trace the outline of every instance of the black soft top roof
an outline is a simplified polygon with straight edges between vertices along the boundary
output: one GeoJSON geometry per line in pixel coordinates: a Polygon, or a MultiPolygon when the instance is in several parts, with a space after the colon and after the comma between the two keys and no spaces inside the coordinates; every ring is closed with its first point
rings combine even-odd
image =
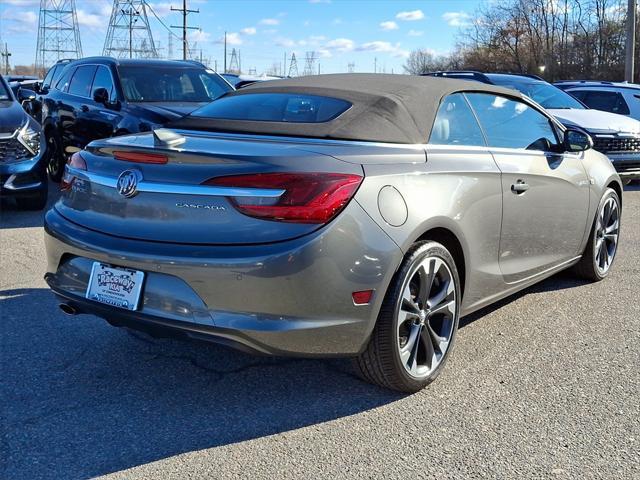
{"type": "Polygon", "coordinates": [[[191,115],[173,123],[171,127],[204,130],[308,137],[413,144],[427,142],[438,108],[443,97],[459,91],[477,91],[499,93],[521,98],[521,94],[515,91],[496,86],[462,80],[405,75],[375,74],[327,74],[255,83],[240,90],[226,94],[224,98],[259,93],[291,93],[317,95],[338,98],[352,103],[352,107],[334,119],[321,123],[303,123],[235,120],[199,117],[191,115]]]}

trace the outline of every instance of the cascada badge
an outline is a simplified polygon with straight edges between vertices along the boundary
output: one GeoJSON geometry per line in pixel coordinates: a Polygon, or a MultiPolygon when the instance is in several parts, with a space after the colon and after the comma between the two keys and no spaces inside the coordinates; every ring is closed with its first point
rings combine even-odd
{"type": "Polygon", "coordinates": [[[110,271],[105,271],[105,272],[98,274],[98,287],[105,287],[114,292],[119,292],[124,291],[129,295],[135,286],[135,282],[131,279],[130,275],[125,274],[117,275],[110,271]]]}
{"type": "Polygon", "coordinates": [[[131,198],[135,196],[138,192],[138,184],[142,179],[142,173],[137,170],[124,170],[119,176],[117,180],[116,187],[118,192],[122,195],[127,198],[131,198]]]}

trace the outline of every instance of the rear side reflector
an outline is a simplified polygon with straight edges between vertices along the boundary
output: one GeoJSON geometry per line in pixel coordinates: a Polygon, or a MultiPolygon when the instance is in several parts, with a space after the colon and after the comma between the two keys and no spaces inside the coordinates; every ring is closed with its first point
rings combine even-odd
{"type": "Polygon", "coordinates": [[[367,290],[354,292],[352,294],[353,301],[355,305],[364,305],[369,304],[373,295],[373,290],[367,290]]]}
{"type": "Polygon", "coordinates": [[[285,190],[279,198],[253,197],[229,197],[235,207],[244,214],[253,217],[285,222],[315,224],[324,224],[336,216],[352,198],[359,186],[363,177],[359,175],[349,174],[311,172],[312,173],[270,173],[239,175],[219,177],[208,180],[203,184],[218,186],[285,190]]]}
{"type": "MultiPolygon", "coordinates": [[[[71,156],[67,162],[68,166],[75,169],[85,171],[87,170],[87,166],[85,161],[80,152],[76,152],[71,156]]],[[[65,191],[70,190],[74,180],[75,180],[75,176],[69,173],[65,167],[65,172],[61,181],[60,186],[60,190],[65,191]]]]}
{"type": "Polygon", "coordinates": [[[166,155],[160,154],[137,152],[125,151],[114,151],[113,154],[114,158],[118,160],[132,162],[136,163],[155,164],[165,164],[168,162],[168,158],[166,155]]]}

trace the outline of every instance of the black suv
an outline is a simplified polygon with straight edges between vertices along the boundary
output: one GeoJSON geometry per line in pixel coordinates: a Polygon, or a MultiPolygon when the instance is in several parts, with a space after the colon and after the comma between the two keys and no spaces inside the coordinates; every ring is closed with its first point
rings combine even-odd
{"type": "Polygon", "coordinates": [[[50,155],[48,169],[51,180],[60,181],[68,153],[83,148],[93,140],[120,135],[147,131],[179,118],[231,91],[233,87],[220,76],[200,63],[189,61],[128,59],[116,59],[108,57],[93,57],[67,63],[56,81],[42,98],[42,124],[48,144],[50,155]]]}

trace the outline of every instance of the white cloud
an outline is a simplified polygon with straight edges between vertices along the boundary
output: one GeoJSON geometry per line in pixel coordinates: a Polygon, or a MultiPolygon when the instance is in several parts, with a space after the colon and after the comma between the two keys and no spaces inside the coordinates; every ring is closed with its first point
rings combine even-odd
{"type": "Polygon", "coordinates": [[[320,49],[316,51],[320,58],[328,58],[332,57],[332,54],[330,50],[326,49],[320,49]]]}
{"type": "Polygon", "coordinates": [[[379,24],[380,28],[387,31],[392,30],[396,30],[399,28],[397,23],[393,21],[384,21],[379,24]]]}
{"type": "Polygon", "coordinates": [[[106,29],[108,25],[108,20],[105,21],[105,18],[101,15],[93,13],[90,13],[82,9],[77,9],[76,12],[79,26],[87,27],[90,29],[106,29]]]}
{"type": "Polygon", "coordinates": [[[333,19],[331,23],[333,24],[331,25],[339,25],[343,23],[343,19],[338,17],[338,18],[333,19]]]}
{"type": "Polygon", "coordinates": [[[241,29],[241,33],[245,35],[254,35],[258,32],[257,31],[255,27],[248,27],[241,29]]]}
{"type": "Polygon", "coordinates": [[[416,10],[412,11],[405,11],[399,12],[396,16],[397,19],[405,21],[415,21],[424,19],[424,13],[420,10],[416,10]]]}
{"type": "Polygon", "coordinates": [[[406,57],[410,54],[408,51],[401,48],[399,43],[393,44],[389,42],[383,41],[373,41],[362,44],[355,50],[362,51],[367,51],[374,52],[387,53],[391,54],[396,57],[406,57]]]}
{"type": "Polygon", "coordinates": [[[340,38],[331,40],[326,43],[324,47],[325,49],[332,50],[339,52],[343,52],[353,50],[355,45],[353,40],[345,38],[340,38]]]}
{"type": "Polygon", "coordinates": [[[313,35],[309,37],[309,40],[313,42],[318,42],[326,40],[326,37],[322,35],[313,35]]]}
{"type": "Polygon", "coordinates": [[[278,19],[272,18],[267,18],[260,20],[260,22],[259,23],[263,25],[270,25],[272,26],[279,25],[280,21],[278,19]]]}
{"type": "Polygon", "coordinates": [[[40,2],[37,0],[3,0],[4,5],[25,6],[34,6],[39,4],[40,2]]]}
{"type": "Polygon", "coordinates": [[[292,48],[296,46],[298,44],[292,39],[284,37],[279,37],[281,38],[276,39],[275,44],[278,46],[288,48],[292,48]]]}
{"type": "Polygon", "coordinates": [[[6,31],[13,33],[17,33],[32,32],[37,29],[38,16],[34,11],[18,12],[14,10],[3,10],[0,15],[0,21],[8,21],[9,25],[6,31]]]}
{"type": "Polygon", "coordinates": [[[447,22],[449,26],[456,27],[460,27],[468,25],[470,22],[470,15],[464,12],[460,11],[461,12],[447,12],[442,15],[442,18],[447,22]]]}
{"type": "MultiPolygon", "coordinates": [[[[174,13],[171,9],[172,5],[170,2],[161,2],[157,3],[153,2],[148,4],[153,11],[160,17],[165,17],[170,15],[174,13]]],[[[108,6],[109,12],[111,9],[111,5],[108,6]]],[[[153,17],[153,14],[149,15],[153,17]]]]}
{"type": "MultiPolygon", "coordinates": [[[[197,30],[193,30],[188,34],[188,38],[190,42],[206,42],[210,40],[211,34],[201,29],[197,30]]],[[[229,34],[227,34],[227,43],[233,45],[229,40],[229,34]]],[[[236,33],[231,35],[237,35],[236,33]]]]}
{"type": "MultiPolygon", "coordinates": [[[[240,45],[243,43],[240,34],[236,32],[231,32],[226,34],[227,44],[230,45],[240,45]]],[[[214,42],[218,44],[223,44],[224,42],[224,35],[223,35],[214,42]]],[[[205,41],[207,40],[202,40],[205,41]]]]}
{"type": "Polygon", "coordinates": [[[410,29],[407,35],[409,36],[416,37],[421,36],[425,33],[423,31],[411,30],[410,29]]]}

